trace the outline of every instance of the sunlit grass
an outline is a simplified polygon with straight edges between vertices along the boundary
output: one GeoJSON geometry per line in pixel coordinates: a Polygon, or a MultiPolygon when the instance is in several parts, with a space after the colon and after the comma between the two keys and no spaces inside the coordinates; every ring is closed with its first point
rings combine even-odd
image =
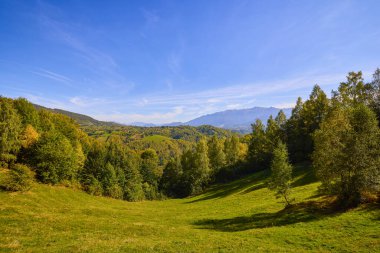
{"type": "Polygon", "coordinates": [[[12,193],[0,192],[0,251],[5,252],[117,252],[133,251],[170,252],[231,252],[255,252],[259,251],[288,252],[316,251],[321,252],[375,252],[380,250],[380,213],[378,207],[371,205],[364,206],[345,212],[337,212],[330,209],[323,198],[318,196],[316,191],[319,183],[315,182],[311,174],[297,167],[293,195],[296,201],[293,207],[284,210],[284,205],[280,199],[276,199],[273,193],[265,187],[266,172],[261,172],[227,184],[214,186],[204,194],[191,198],[177,200],[149,201],[133,203],[101,197],[95,197],[68,188],[37,185],[28,193],[12,193]]]}

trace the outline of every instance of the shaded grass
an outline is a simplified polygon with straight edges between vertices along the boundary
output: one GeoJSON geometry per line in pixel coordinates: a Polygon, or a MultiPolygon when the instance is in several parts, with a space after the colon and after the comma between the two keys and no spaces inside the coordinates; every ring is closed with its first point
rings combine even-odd
{"type": "Polygon", "coordinates": [[[265,188],[266,173],[262,172],[224,185],[213,186],[205,194],[191,198],[160,201],[150,201],[133,203],[101,197],[95,197],[68,188],[37,185],[32,191],[25,193],[14,193],[0,192],[0,252],[259,252],[378,252],[380,248],[380,226],[378,206],[372,205],[363,206],[346,212],[335,212],[327,200],[315,195],[319,182],[307,183],[308,174],[303,171],[305,167],[295,171],[295,181],[304,180],[292,191],[296,202],[290,209],[284,209],[284,204],[275,198],[273,193],[265,188]]]}

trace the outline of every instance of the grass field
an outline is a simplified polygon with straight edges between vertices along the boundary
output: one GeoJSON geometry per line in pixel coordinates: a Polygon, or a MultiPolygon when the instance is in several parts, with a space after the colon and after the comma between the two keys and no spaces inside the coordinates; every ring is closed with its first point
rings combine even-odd
{"type": "Polygon", "coordinates": [[[309,173],[305,173],[299,168],[296,173],[293,196],[296,201],[292,208],[286,209],[281,201],[275,198],[273,193],[265,188],[265,176],[263,172],[223,185],[212,186],[205,194],[196,197],[177,200],[149,201],[134,203],[100,197],[95,197],[68,188],[37,185],[28,193],[12,193],[0,192],[0,252],[159,252],[302,252],[306,251],[325,252],[380,252],[380,208],[374,205],[367,205],[345,212],[332,211],[324,198],[317,195],[317,184],[309,173]]]}

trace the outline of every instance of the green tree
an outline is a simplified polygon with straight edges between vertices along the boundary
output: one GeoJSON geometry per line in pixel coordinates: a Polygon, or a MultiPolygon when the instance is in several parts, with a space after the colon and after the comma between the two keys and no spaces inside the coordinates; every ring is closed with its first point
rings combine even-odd
{"type": "Polygon", "coordinates": [[[22,129],[21,125],[21,121],[17,112],[13,107],[12,100],[6,98],[0,97],[0,166],[6,166],[15,162],[17,153],[21,147],[21,143],[20,136],[22,129]]]}
{"type": "Polygon", "coordinates": [[[270,152],[268,140],[265,131],[265,127],[261,120],[257,119],[255,123],[252,126],[252,132],[250,141],[248,149],[248,158],[253,168],[257,170],[264,169],[269,165],[271,152],[270,152]]]}
{"type": "Polygon", "coordinates": [[[137,154],[127,149],[126,152],[127,163],[125,167],[122,169],[124,169],[125,179],[125,184],[123,185],[124,193],[124,199],[125,199],[129,201],[139,201],[144,199],[144,192],[142,186],[142,182],[143,180],[139,170],[139,164],[137,154]]]}
{"type": "Polygon", "coordinates": [[[15,109],[17,110],[17,112],[20,116],[23,125],[25,126],[29,124],[30,125],[34,127],[32,128],[39,129],[40,124],[39,117],[38,113],[33,104],[28,101],[24,98],[18,98],[13,101],[15,109]]]}
{"type": "Polygon", "coordinates": [[[314,132],[318,129],[322,121],[326,116],[329,110],[329,100],[326,95],[321,88],[317,85],[315,85],[310,95],[308,100],[304,102],[301,114],[303,129],[299,129],[303,132],[299,138],[303,138],[303,151],[304,159],[309,160],[312,153],[314,149],[313,137],[312,136],[314,132]]]}
{"type": "Polygon", "coordinates": [[[377,68],[373,75],[373,79],[371,83],[372,90],[372,94],[373,100],[370,106],[374,110],[377,115],[377,118],[379,122],[380,120],[380,69],[378,68],[377,68]]]}
{"type": "Polygon", "coordinates": [[[215,176],[224,165],[225,167],[226,161],[226,157],[223,148],[224,148],[224,144],[222,140],[220,140],[215,136],[213,136],[208,142],[208,156],[210,163],[210,165],[212,176],[215,176]]]}
{"type": "Polygon", "coordinates": [[[60,133],[51,131],[43,134],[39,140],[35,144],[33,148],[33,164],[36,170],[37,178],[44,183],[50,183],[54,184],[62,182],[63,180],[67,180],[71,181],[76,179],[78,167],[74,150],[67,138],[60,133]]]}
{"type": "Polygon", "coordinates": [[[241,144],[238,137],[235,135],[233,135],[225,140],[224,143],[225,162],[227,166],[230,166],[235,165],[244,154],[242,154],[243,152],[240,144],[241,144]]]}
{"type": "Polygon", "coordinates": [[[291,200],[289,198],[291,186],[292,172],[292,167],[289,163],[288,158],[288,152],[285,144],[279,142],[273,152],[273,157],[270,168],[271,168],[271,175],[269,181],[268,188],[272,190],[276,191],[277,197],[284,197],[285,201],[286,201],[286,205],[290,205],[291,200]]]}
{"type": "Polygon", "coordinates": [[[372,85],[368,83],[368,84],[364,83],[364,80],[362,76],[362,72],[361,71],[357,72],[349,72],[347,78],[347,82],[341,82],[339,87],[337,91],[333,91],[333,96],[334,100],[345,106],[351,106],[355,105],[360,104],[370,105],[373,97],[372,94],[373,88],[372,90],[372,85]]]}
{"type": "Polygon", "coordinates": [[[163,174],[160,180],[160,190],[164,192],[167,196],[172,197],[185,197],[186,193],[183,188],[183,172],[181,164],[181,160],[177,157],[170,160],[166,165],[163,171],[163,174]]]}
{"type": "Polygon", "coordinates": [[[208,149],[206,140],[203,137],[197,144],[193,152],[189,151],[185,152],[182,156],[181,162],[184,173],[184,184],[188,186],[185,187],[188,189],[189,194],[197,194],[202,192],[204,188],[209,184],[210,178],[211,173],[209,160],[208,155],[208,149]]]}
{"type": "Polygon", "coordinates": [[[379,190],[380,178],[380,144],[378,123],[375,115],[369,108],[362,104],[358,104],[354,108],[346,107],[337,107],[322,123],[320,129],[316,131],[314,136],[316,147],[313,156],[313,164],[322,183],[322,189],[329,191],[330,193],[337,194],[341,203],[347,206],[352,206],[356,205],[360,202],[364,192],[375,192],[379,190]]]}
{"type": "Polygon", "coordinates": [[[158,181],[162,174],[162,171],[158,168],[159,160],[155,150],[151,149],[147,149],[141,153],[141,169],[140,169],[142,177],[143,177],[143,181],[156,186],[158,181]]]}

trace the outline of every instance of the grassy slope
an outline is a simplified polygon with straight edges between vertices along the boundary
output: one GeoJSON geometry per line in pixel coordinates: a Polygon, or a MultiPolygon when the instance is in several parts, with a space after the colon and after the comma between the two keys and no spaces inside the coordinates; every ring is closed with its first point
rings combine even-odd
{"type": "Polygon", "coordinates": [[[79,251],[102,252],[148,251],[157,252],[197,252],[214,251],[227,252],[231,251],[242,252],[272,251],[277,252],[299,252],[312,250],[320,252],[351,252],[355,251],[370,252],[380,251],[380,233],[379,208],[373,205],[358,208],[345,213],[332,213],[327,209],[321,208],[321,197],[315,196],[318,183],[313,182],[311,176],[298,171],[295,183],[294,195],[298,204],[290,210],[284,210],[281,201],[275,199],[273,194],[264,187],[263,172],[225,185],[214,186],[206,193],[197,197],[179,200],[173,200],[132,203],[100,197],[95,197],[67,188],[38,185],[29,193],[11,193],[0,192],[0,252],[75,252],[79,251]]]}

